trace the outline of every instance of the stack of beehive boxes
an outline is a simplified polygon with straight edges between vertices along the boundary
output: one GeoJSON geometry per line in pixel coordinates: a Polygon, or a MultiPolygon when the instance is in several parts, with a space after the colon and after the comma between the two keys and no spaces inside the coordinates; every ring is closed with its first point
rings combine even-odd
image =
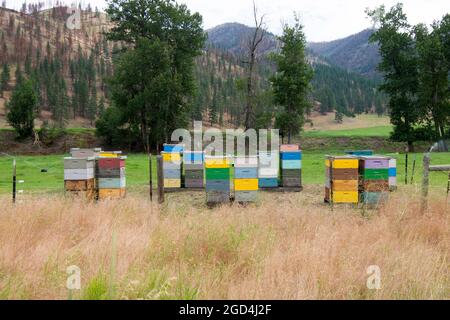
{"type": "Polygon", "coordinates": [[[206,191],[207,203],[211,204],[218,203],[225,203],[230,201],[231,177],[231,161],[225,157],[214,157],[210,156],[205,158],[206,191]]]}
{"type": "Polygon", "coordinates": [[[281,170],[281,174],[282,186],[285,188],[300,188],[302,185],[302,181],[301,177],[302,173],[302,153],[298,145],[280,145],[281,170]]]}
{"type": "Polygon", "coordinates": [[[373,156],[371,157],[360,157],[359,161],[360,193],[360,202],[367,204],[377,204],[382,201],[386,200],[389,190],[389,162],[390,158],[378,156],[373,156]]]}
{"type": "Polygon", "coordinates": [[[278,180],[279,174],[279,152],[259,152],[259,165],[258,170],[259,184],[259,188],[262,189],[274,188],[278,188],[279,184],[278,180]]]}
{"type": "Polygon", "coordinates": [[[120,152],[101,152],[99,158],[97,159],[98,195],[99,200],[108,199],[117,199],[125,197],[126,193],[126,164],[125,166],[126,157],[120,156],[120,152]]]}
{"type": "Polygon", "coordinates": [[[68,157],[64,159],[64,174],[65,188],[66,192],[76,195],[84,196],[88,199],[93,199],[96,197],[95,176],[95,158],[92,157],[88,158],[82,158],[68,157]]]}
{"type": "Polygon", "coordinates": [[[249,202],[256,202],[258,194],[259,183],[258,178],[258,156],[236,156],[234,162],[234,179],[235,201],[244,203],[249,202]]]}
{"type": "Polygon", "coordinates": [[[185,188],[191,189],[204,188],[204,153],[201,151],[185,151],[183,154],[183,166],[185,171],[183,176],[185,177],[184,184],[185,188]]]}
{"type": "Polygon", "coordinates": [[[393,191],[397,189],[397,160],[393,158],[392,157],[389,161],[389,187],[391,191],[393,191]]]}
{"type": "Polygon", "coordinates": [[[325,201],[329,203],[353,203],[355,204],[359,202],[359,190],[358,186],[359,168],[359,161],[356,157],[346,156],[338,157],[332,156],[328,156],[326,160],[326,172],[325,195],[325,201]]]}
{"type": "Polygon", "coordinates": [[[184,148],[182,146],[174,144],[164,144],[163,151],[161,154],[163,158],[163,168],[164,184],[164,188],[169,189],[177,189],[181,188],[182,161],[182,153],[184,148]]]}

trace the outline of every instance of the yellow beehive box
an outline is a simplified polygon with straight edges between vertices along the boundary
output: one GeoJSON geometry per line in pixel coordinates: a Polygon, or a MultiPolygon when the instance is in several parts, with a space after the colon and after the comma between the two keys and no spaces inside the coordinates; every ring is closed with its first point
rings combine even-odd
{"type": "Polygon", "coordinates": [[[357,203],[359,202],[358,191],[336,191],[334,192],[333,193],[333,202],[336,203],[357,203]]]}
{"type": "Polygon", "coordinates": [[[181,179],[164,179],[164,187],[167,188],[181,188],[181,179]]]}
{"type": "Polygon", "coordinates": [[[333,180],[332,182],[332,186],[334,191],[358,191],[358,180],[333,180]]]}
{"type": "Polygon", "coordinates": [[[234,185],[235,191],[257,191],[258,189],[258,179],[235,179],[234,181],[234,185]]]}
{"type": "Polygon", "coordinates": [[[338,169],[355,169],[359,168],[359,160],[357,159],[334,159],[333,162],[333,168],[338,169]]]}
{"type": "Polygon", "coordinates": [[[228,168],[232,165],[231,164],[230,160],[226,159],[206,159],[205,162],[205,167],[208,168],[228,168]]]}
{"type": "Polygon", "coordinates": [[[163,160],[167,162],[177,162],[181,161],[181,154],[179,153],[163,153],[162,156],[163,156],[163,160]]]}
{"type": "Polygon", "coordinates": [[[106,152],[100,152],[99,155],[100,157],[109,158],[116,158],[120,155],[116,153],[106,152]]]}
{"type": "Polygon", "coordinates": [[[99,189],[99,199],[115,199],[124,197],[126,194],[126,190],[122,188],[123,189],[99,189]]]}

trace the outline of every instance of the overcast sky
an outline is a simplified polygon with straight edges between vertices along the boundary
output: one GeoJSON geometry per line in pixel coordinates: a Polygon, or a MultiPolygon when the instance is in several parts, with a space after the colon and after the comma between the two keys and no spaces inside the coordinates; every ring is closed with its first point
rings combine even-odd
{"type": "MultiPolygon", "coordinates": [[[[269,31],[279,34],[281,29],[282,22],[291,22],[294,11],[299,13],[305,27],[305,31],[308,41],[328,41],[348,36],[371,26],[370,22],[363,11],[368,7],[373,8],[384,3],[388,8],[400,0],[255,0],[260,13],[265,14],[269,31]]],[[[227,22],[238,22],[250,25],[252,21],[252,0],[177,0],[186,4],[193,11],[197,11],[203,15],[205,29],[227,22]]],[[[404,7],[411,23],[415,24],[421,22],[429,24],[436,20],[441,19],[444,14],[450,12],[450,0],[403,0],[404,7]]],[[[97,6],[102,10],[105,6],[106,0],[82,0],[83,4],[91,3],[93,7],[97,6]]],[[[18,8],[23,0],[7,0],[7,6],[18,8]]],[[[78,0],[65,0],[66,3],[81,2],[78,0]]],[[[57,0],[40,0],[48,2],[57,0]]]]}

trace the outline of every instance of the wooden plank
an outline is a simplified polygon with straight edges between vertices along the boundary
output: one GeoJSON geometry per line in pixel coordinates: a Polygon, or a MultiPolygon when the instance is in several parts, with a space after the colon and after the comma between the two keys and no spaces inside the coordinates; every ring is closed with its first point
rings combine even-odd
{"type": "Polygon", "coordinates": [[[441,172],[450,171],[450,165],[432,165],[430,166],[429,167],[429,171],[434,171],[434,172],[438,171],[441,172]]]}
{"type": "Polygon", "coordinates": [[[281,187],[277,188],[259,188],[260,191],[272,193],[296,193],[301,192],[303,191],[303,187],[281,187]]]}
{"type": "Polygon", "coordinates": [[[179,193],[196,192],[205,192],[205,188],[177,188],[175,189],[165,189],[165,193],[179,193]]]}

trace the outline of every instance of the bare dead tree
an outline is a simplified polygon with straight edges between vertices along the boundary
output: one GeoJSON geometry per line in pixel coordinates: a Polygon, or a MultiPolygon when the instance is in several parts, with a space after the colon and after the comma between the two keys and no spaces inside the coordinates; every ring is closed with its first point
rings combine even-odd
{"type": "Polygon", "coordinates": [[[258,17],[258,13],[257,6],[253,0],[253,13],[255,25],[255,29],[253,34],[249,37],[247,45],[248,53],[248,60],[246,61],[247,67],[247,88],[246,97],[245,120],[245,126],[246,130],[254,128],[256,119],[255,118],[255,79],[254,74],[257,61],[258,48],[263,41],[267,32],[264,20],[265,18],[265,14],[258,17]]]}

